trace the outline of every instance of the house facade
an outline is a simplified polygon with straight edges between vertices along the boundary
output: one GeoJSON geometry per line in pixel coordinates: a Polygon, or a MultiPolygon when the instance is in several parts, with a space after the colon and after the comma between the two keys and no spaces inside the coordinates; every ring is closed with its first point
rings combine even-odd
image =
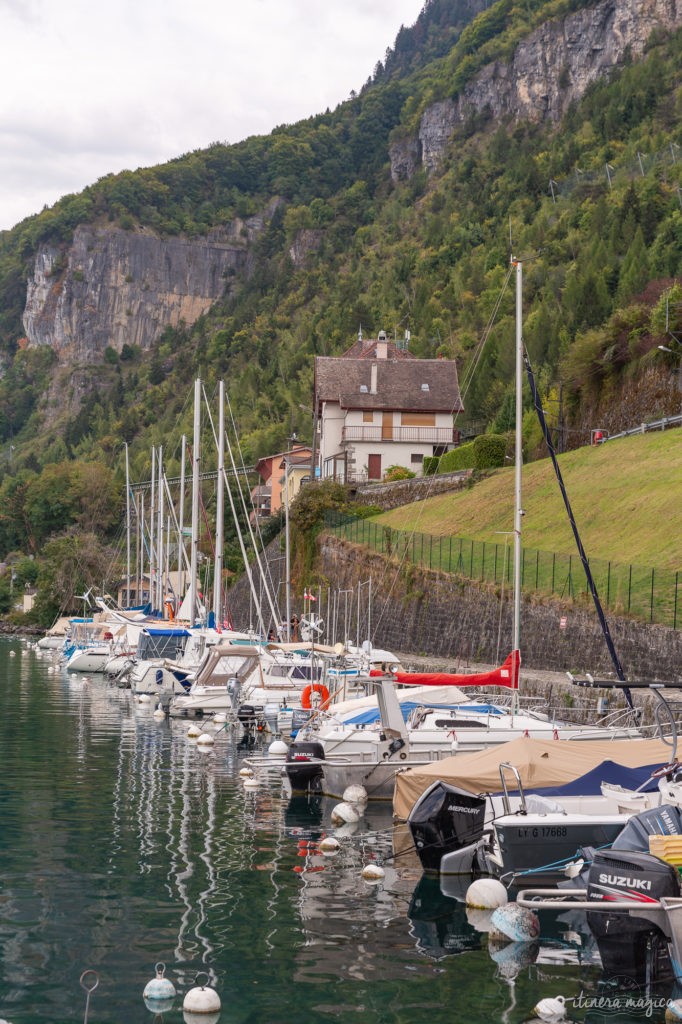
{"type": "Polygon", "coordinates": [[[311,476],[311,447],[300,445],[292,448],[288,451],[261,458],[256,464],[255,468],[261,479],[261,483],[251,491],[251,495],[253,511],[250,517],[262,519],[280,512],[285,500],[285,487],[288,486],[290,502],[295,497],[303,481],[311,476]]]}
{"type": "Polygon", "coordinates": [[[389,341],[381,331],[376,339],[361,339],[341,357],[315,357],[314,402],[321,477],[345,482],[382,479],[388,468],[397,465],[421,474],[424,456],[441,455],[459,442],[453,417],[463,410],[455,361],[418,359],[389,341]]]}

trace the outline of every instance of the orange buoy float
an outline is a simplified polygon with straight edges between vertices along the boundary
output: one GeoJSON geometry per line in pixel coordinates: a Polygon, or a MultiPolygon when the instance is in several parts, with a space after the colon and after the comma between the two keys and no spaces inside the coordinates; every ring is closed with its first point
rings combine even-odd
{"type": "Polygon", "coordinates": [[[320,702],[319,707],[323,710],[329,706],[330,702],[330,696],[329,691],[325,685],[320,683],[313,683],[307,685],[304,689],[301,696],[301,706],[305,709],[312,709],[312,696],[313,692],[318,693],[320,697],[320,702]]]}

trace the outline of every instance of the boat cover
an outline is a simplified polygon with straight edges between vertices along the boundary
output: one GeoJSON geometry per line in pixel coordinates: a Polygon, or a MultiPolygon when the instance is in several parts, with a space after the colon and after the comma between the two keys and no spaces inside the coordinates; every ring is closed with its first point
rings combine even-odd
{"type": "MultiPolygon", "coordinates": [[[[507,714],[507,710],[491,704],[434,704],[415,701],[402,701],[400,705],[405,722],[412,711],[418,708],[441,710],[445,712],[461,712],[475,714],[501,716],[507,714]]],[[[343,719],[345,725],[363,725],[372,724],[380,720],[380,713],[377,707],[365,709],[356,716],[343,719]]]]}
{"type": "Polygon", "coordinates": [[[464,686],[503,686],[517,690],[520,661],[520,654],[518,650],[510,653],[503,665],[488,672],[465,674],[454,674],[438,672],[434,673],[413,673],[397,672],[393,677],[397,683],[409,685],[428,685],[441,686],[445,685],[464,686]]]}
{"type": "Polygon", "coordinates": [[[528,792],[569,785],[607,762],[627,768],[668,764],[673,748],[659,740],[541,740],[522,737],[511,741],[468,754],[459,754],[397,773],[394,797],[394,814],[405,821],[415,802],[428,787],[438,780],[474,794],[501,792],[499,764],[508,761],[518,770],[524,790],[528,792]]]}

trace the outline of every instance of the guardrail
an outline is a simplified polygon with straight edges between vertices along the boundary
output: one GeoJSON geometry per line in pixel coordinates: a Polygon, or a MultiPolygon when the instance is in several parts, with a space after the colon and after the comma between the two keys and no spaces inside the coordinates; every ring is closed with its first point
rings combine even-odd
{"type": "Polygon", "coordinates": [[[658,420],[640,424],[639,426],[611,435],[608,435],[603,438],[603,442],[611,441],[616,439],[648,432],[656,430],[664,430],[671,426],[682,426],[682,414],[677,416],[665,417],[658,420]]]}

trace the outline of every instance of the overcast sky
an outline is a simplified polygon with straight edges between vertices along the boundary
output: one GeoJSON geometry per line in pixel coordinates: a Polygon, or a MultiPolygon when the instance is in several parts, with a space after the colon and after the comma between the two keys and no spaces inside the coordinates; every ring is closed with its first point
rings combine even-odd
{"type": "Polygon", "coordinates": [[[402,25],[413,25],[424,0],[185,0],[0,0],[0,230],[112,172],[157,164],[216,141],[232,143],[334,107],[363,85],[402,25]]]}

